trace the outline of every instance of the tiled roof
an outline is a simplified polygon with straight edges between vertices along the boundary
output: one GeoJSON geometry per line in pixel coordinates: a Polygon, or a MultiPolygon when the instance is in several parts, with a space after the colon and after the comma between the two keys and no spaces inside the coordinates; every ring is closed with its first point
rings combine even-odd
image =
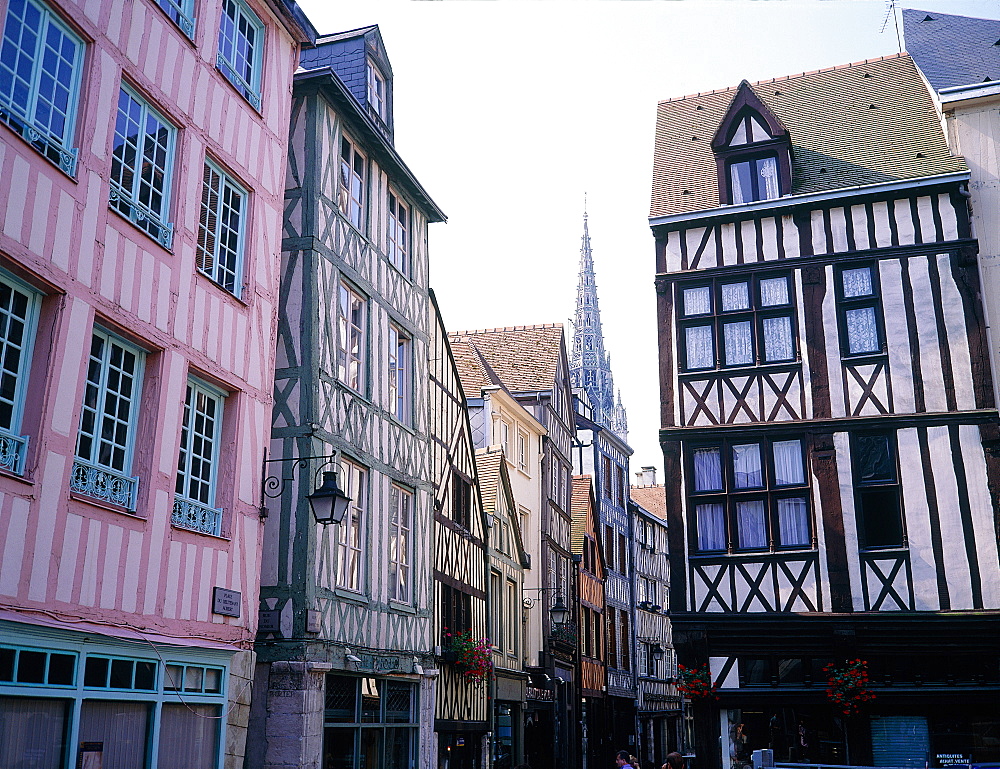
{"type": "MultiPolygon", "coordinates": [[[[789,131],[793,155],[791,194],[796,195],[922,177],[967,170],[964,160],[951,156],[929,93],[909,55],[897,55],[754,83],[753,90],[789,131]]],[[[735,87],[663,101],[658,105],[650,218],[720,207],[716,159],[710,144],[737,92],[735,87]]]]}
{"type": "Polygon", "coordinates": [[[572,518],[571,541],[571,551],[577,555],[582,555],[584,538],[588,527],[588,518],[591,514],[592,486],[592,478],[588,475],[572,476],[571,495],[571,512],[572,518]]]}
{"type": "MultiPolygon", "coordinates": [[[[467,344],[475,348],[503,384],[512,392],[528,392],[551,390],[554,384],[563,342],[563,324],[543,324],[530,326],[519,326],[448,333],[453,348],[456,344],[467,344]]],[[[466,390],[470,397],[477,390],[466,390]]]]}
{"type": "Polygon", "coordinates": [[[940,89],[1000,80],[1000,20],[984,19],[909,9],[903,9],[904,39],[907,51],[935,89],[940,89]]]}
{"type": "Polygon", "coordinates": [[[480,398],[482,388],[490,386],[492,383],[482,365],[481,357],[473,346],[469,343],[456,341],[452,339],[450,343],[456,366],[463,388],[467,398],[480,398]]]}
{"type": "Polygon", "coordinates": [[[630,486],[630,496],[632,500],[646,511],[659,518],[666,520],[667,516],[666,500],[665,495],[665,485],[634,486],[630,486]]]}

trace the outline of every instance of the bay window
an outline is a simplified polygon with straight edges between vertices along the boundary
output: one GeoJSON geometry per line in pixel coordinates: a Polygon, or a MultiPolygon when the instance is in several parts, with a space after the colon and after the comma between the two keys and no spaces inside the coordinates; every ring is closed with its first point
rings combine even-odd
{"type": "Polygon", "coordinates": [[[690,448],[688,462],[690,507],[693,511],[692,537],[698,552],[746,551],[809,548],[812,540],[808,489],[801,439],[743,439],[690,448]]]}
{"type": "Polygon", "coordinates": [[[678,289],[678,304],[682,371],[691,371],[792,362],[797,358],[793,291],[790,274],[763,274],[721,279],[698,285],[682,284],[678,289]]]}

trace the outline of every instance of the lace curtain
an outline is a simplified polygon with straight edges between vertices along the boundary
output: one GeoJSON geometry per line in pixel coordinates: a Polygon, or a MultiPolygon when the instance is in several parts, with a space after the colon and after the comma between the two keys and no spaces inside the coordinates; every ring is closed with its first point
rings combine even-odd
{"type": "Polygon", "coordinates": [[[780,306],[789,304],[788,280],[784,277],[778,278],[770,278],[760,280],[759,285],[761,300],[762,307],[780,306]]]}
{"type": "Polygon", "coordinates": [[[687,369],[711,368],[714,364],[713,334],[711,326],[695,326],[685,328],[685,344],[687,364],[687,369]]]}
{"type": "Polygon", "coordinates": [[[761,199],[768,200],[779,198],[779,191],[777,165],[776,157],[769,157],[758,161],[758,165],[760,177],[759,183],[760,191],[763,193],[761,199]]]}
{"type": "Polygon", "coordinates": [[[874,307],[861,307],[847,310],[844,315],[846,324],[849,353],[854,354],[880,351],[874,307]]]}
{"type": "Polygon", "coordinates": [[[725,354],[726,366],[753,364],[753,354],[751,325],[749,321],[724,324],[723,328],[724,334],[725,354]]]}
{"type": "Polygon", "coordinates": [[[861,268],[850,269],[842,271],[842,279],[843,293],[845,298],[849,298],[869,296],[873,294],[871,268],[865,267],[861,268]]]}
{"type": "Polygon", "coordinates": [[[704,314],[711,312],[711,288],[706,286],[700,287],[684,289],[683,294],[683,300],[684,312],[685,316],[704,314]]]}
{"type": "Polygon", "coordinates": [[[735,283],[721,285],[722,307],[723,311],[743,310],[749,308],[749,295],[747,283],[735,283]]]}
{"type": "Polygon", "coordinates": [[[764,346],[764,358],[766,362],[793,360],[794,356],[794,349],[792,337],[791,318],[786,316],[763,319],[762,327],[764,346]]]}
{"type": "Polygon", "coordinates": [[[696,510],[698,545],[699,550],[705,551],[726,549],[724,506],[720,503],[697,505],[696,510]]]}
{"type": "Polygon", "coordinates": [[[738,532],[739,536],[739,547],[748,549],[753,548],[767,548],[767,536],[764,504],[763,500],[739,501],[736,506],[738,532]]]}
{"type": "Polygon", "coordinates": [[[807,503],[804,498],[777,499],[777,509],[778,513],[780,542],[782,546],[809,546],[810,540],[807,503]]]}

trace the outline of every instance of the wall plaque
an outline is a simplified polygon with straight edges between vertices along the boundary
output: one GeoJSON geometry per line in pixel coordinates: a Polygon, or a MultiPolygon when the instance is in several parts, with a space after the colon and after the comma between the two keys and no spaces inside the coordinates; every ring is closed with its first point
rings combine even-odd
{"type": "Polygon", "coordinates": [[[273,633],[280,634],[280,612],[276,610],[262,610],[259,612],[258,627],[258,633],[264,634],[273,633]]]}
{"type": "Polygon", "coordinates": [[[213,613],[234,617],[240,617],[241,592],[219,587],[214,587],[213,592],[213,613]]]}

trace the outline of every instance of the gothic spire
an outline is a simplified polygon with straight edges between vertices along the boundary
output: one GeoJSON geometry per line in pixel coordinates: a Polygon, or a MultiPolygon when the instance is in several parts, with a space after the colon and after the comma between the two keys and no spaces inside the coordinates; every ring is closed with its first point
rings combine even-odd
{"type": "Polygon", "coordinates": [[[623,440],[627,442],[627,417],[619,396],[617,400],[610,364],[610,357],[605,350],[596,285],[593,257],[589,233],[588,216],[585,203],[583,221],[583,228],[571,360],[571,379],[573,387],[584,389],[593,407],[595,421],[608,428],[623,440]]]}

